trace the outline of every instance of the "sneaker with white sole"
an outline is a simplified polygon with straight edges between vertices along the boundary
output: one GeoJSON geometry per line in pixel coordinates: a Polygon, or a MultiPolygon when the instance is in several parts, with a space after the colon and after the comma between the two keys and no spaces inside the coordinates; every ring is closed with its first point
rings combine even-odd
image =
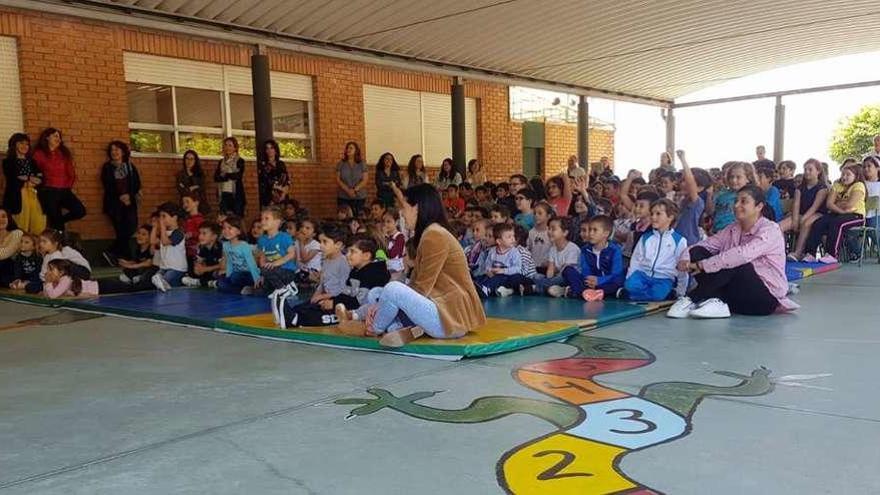
{"type": "Polygon", "coordinates": [[[207,285],[209,288],[216,289],[217,287],[217,280],[210,280],[207,285]]]}
{"type": "Polygon", "coordinates": [[[810,254],[808,254],[803,257],[801,261],[808,263],[813,263],[817,262],[817,260],[814,255],[810,254]]]}
{"type": "Polygon", "coordinates": [[[165,283],[165,279],[158,272],[151,277],[151,281],[155,288],[163,293],[167,291],[165,283]]]}
{"type": "Polygon", "coordinates": [[[514,290],[506,287],[500,287],[496,289],[496,293],[501,297],[507,297],[511,296],[514,292],[514,290]]]}
{"type": "Polygon", "coordinates": [[[182,284],[187,287],[198,287],[201,285],[201,281],[198,278],[186,276],[181,279],[182,284]]]}
{"type": "Polygon", "coordinates": [[[693,302],[689,297],[685,296],[678,299],[670,308],[665,315],[670,318],[680,319],[687,318],[695,307],[693,302]]]}
{"type": "Polygon", "coordinates": [[[566,287],[561,286],[557,285],[553,285],[547,288],[547,294],[555,298],[561,298],[565,296],[566,291],[566,287]]]}
{"type": "Polygon", "coordinates": [[[254,287],[250,286],[246,286],[241,289],[240,294],[249,296],[254,294],[254,287]]]}
{"type": "Polygon", "coordinates": [[[123,273],[119,275],[118,279],[122,282],[127,284],[131,284],[133,283],[132,278],[128,277],[125,273],[123,273]]]}
{"type": "Polygon", "coordinates": [[[827,264],[836,264],[839,262],[837,258],[829,254],[826,254],[818,260],[820,263],[827,264]]]}
{"type": "Polygon", "coordinates": [[[690,311],[689,316],[695,318],[706,319],[725,318],[729,318],[731,315],[728,305],[719,299],[715,298],[711,298],[699,304],[693,309],[690,311]]]}

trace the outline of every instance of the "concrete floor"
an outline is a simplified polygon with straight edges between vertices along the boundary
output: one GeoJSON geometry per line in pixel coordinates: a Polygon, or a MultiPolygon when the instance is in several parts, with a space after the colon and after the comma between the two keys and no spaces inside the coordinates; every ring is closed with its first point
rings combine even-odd
{"type": "MultiPolygon", "coordinates": [[[[570,346],[550,344],[515,353],[456,363],[290,344],[117,318],[105,317],[66,324],[0,331],[0,493],[7,494],[274,493],[301,494],[441,493],[480,494],[501,492],[495,477],[496,462],[508,449],[555,430],[547,422],[522,414],[472,425],[425,422],[388,410],[346,421],[352,407],[333,404],[337,398],[366,396],[365,388],[381,386],[399,395],[420,391],[444,391],[422,403],[448,409],[462,408],[475,398],[492,394],[545,398],[511,379],[514,365],[572,354],[570,346]]],[[[748,494],[880,493],[880,429],[878,304],[880,266],[872,263],[860,269],[851,267],[804,282],[797,298],[804,306],[796,315],[716,321],[670,321],[660,315],[615,325],[594,334],[630,342],[652,351],[657,360],[649,366],[598,378],[606,386],[634,393],[647,383],[675,380],[729,385],[733,380],[712,374],[713,369],[745,373],[763,364],[780,380],[772,394],[751,398],[707,398],[696,411],[690,436],[626,455],[619,466],[627,476],[657,491],[678,494],[748,494]]],[[[0,306],[0,324],[51,314],[53,310],[3,302],[0,306]]]]}

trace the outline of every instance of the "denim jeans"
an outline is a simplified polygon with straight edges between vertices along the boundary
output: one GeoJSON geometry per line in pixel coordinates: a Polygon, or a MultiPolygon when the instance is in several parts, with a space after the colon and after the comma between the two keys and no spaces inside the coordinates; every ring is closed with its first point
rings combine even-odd
{"type": "Polygon", "coordinates": [[[158,269],[158,274],[164,278],[172,287],[177,287],[182,285],[181,279],[186,275],[186,272],[169,269],[158,269]]]}
{"type": "Polygon", "coordinates": [[[379,334],[400,329],[406,326],[415,325],[421,327],[430,336],[434,338],[447,338],[444,332],[437,306],[432,300],[420,294],[401,282],[392,281],[386,285],[378,301],[379,308],[373,323],[374,330],[379,334]]]}
{"type": "Polygon", "coordinates": [[[363,321],[365,317],[367,310],[370,306],[376,305],[382,294],[384,287],[375,287],[370,289],[367,295],[366,299],[362,305],[352,312],[357,316],[354,318],[363,321]]]}
{"type": "Polygon", "coordinates": [[[239,294],[244,287],[253,286],[255,282],[250,272],[245,271],[243,272],[233,272],[217,280],[217,290],[224,293],[239,294]]]}
{"type": "Polygon", "coordinates": [[[565,278],[561,274],[548,277],[539,274],[534,279],[535,292],[539,294],[545,293],[548,288],[555,285],[564,287],[568,285],[565,278]]]}

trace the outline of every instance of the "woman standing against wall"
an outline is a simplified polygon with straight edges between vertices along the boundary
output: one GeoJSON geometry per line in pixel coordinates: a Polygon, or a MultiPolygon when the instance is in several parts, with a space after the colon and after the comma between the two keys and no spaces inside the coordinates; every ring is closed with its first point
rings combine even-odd
{"type": "Polygon", "coordinates": [[[337,165],[336,170],[337,174],[336,181],[338,186],[337,199],[338,206],[348,205],[351,209],[356,218],[364,206],[366,198],[366,192],[365,188],[368,176],[362,157],[360,148],[357,143],[350,141],[345,146],[342,159],[337,165]]]}
{"type": "Polygon", "coordinates": [[[38,194],[49,227],[60,231],[64,231],[66,223],[83,218],[86,213],[85,207],[71,189],[76,181],[76,173],[72,153],[65,145],[60,130],[51,127],[42,131],[39,137],[33,159],[43,175],[43,182],[38,194]]]}
{"type": "Polygon", "coordinates": [[[30,139],[25,133],[14,133],[9,140],[6,156],[3,161],[3,170],[6,181],[6,185],[3,200],[3,208],[12,215],[22,230],[34,235],[39,235],[46,228],[46,218],[38,199],[37,188],[42,184],[43,174],[30,157],[30,139]]]}
{"type": "Polygon", "coordinates": [[[376,175],[375,179],[377,192],[377,198],[386,208],[394,206],[395,202],[395,196],[391,185],[392,183],[400,187],[401,181],[400,170],[395,158],[392,153],[386,152],[380,158],[376,166],[376,175]]]}
{"type": "Polygon", "coordinates": [[[274,140],[267,140],[263,146],[263,150],[262,157],[258,165],[259,195],[261,208],[273,205],[280,205],[288,198],[290,185],[290,179],[286,168],[286,164],[281,160],[281,155],[278,143],[274,140]]]}
{"type": "Polygon", "coordinates": [[[219,162],[213,178],[218,185],[220,204],[220,213],[233,212],[236,216],[243,217],[246,204],[245,191],[243,181],[245,162],[239,155],[239,145],[237,139],[233,137],[227,137],[223,142],[223,157],[219,162]]]}
{"type": "Polygon", "coordinates": [[[129,258],[131,254],[130,241],[138,226],[138,215],[137,204],[141,186],[139,172],[130,160],[130,150],[127,144],[121,141],[115,140],[110,143],[107,149],[108,160],[103,166],[101,172],[101,179],[104,190],[103,211],[109,216],[115,232],[115,240],[108,250],[103,253],[109,264],[115,266],[117,258],[129,258]]]}
{"type": "Polygon", "coordinates": [[[200,209],[206,212],[207,204],[204,186],[205,179],[199,156],[194,150],[187,150],[183,156],[182,170],[176,175],[176,187],[179,197],[179,202],[182,202],[183,197],[192,194],[196,194],[200,202],[200,209]]]}

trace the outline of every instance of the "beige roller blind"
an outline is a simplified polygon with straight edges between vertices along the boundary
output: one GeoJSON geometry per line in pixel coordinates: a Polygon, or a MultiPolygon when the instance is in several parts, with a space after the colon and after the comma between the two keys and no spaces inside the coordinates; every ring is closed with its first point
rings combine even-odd
{"type": "Polygon", "coordinates": [[[413,154],[422,154],[421,101],[419,92],[374,86],[363,85],[366,146],[366,160],[373,165],[385,151],[393,153],[399,163],[405,164],[413,154]]]}
{"type": "Polygon", "coordinates": [[[424,159],[427,166],[439,167],[443,159],[451,156],[452,151],[451,128],[451,95],[428,93],[421,93],[422,113],[422,125],[424,140],[424,159]]]}
{"type": "MultiPolygon", "coordinates": [[[[277,72],[270,72],[272,97],[277,98],[292,99],[306,101],[312,101],[312,77],[296,74],[277,72]]],[[[224,66],[227,88],[230,93],[252,95],[252,85],[251,70],[247,67],[229,66],[224,66]]]]}
{"type": "Polygon", "coordinates": [[[125,52],[124,59],[125,77],[127,82],[149,83],[203,89],[224,91],[224,83],[223,66],[215,64],[135,53],[125,52]]]}
{"type": "Polygon", "coordinates": [[[0,37],[0,135],[8,136],[14,133],[23,131],[23,122],[19,71],[16,39],[11,37],[0,37]]]}

